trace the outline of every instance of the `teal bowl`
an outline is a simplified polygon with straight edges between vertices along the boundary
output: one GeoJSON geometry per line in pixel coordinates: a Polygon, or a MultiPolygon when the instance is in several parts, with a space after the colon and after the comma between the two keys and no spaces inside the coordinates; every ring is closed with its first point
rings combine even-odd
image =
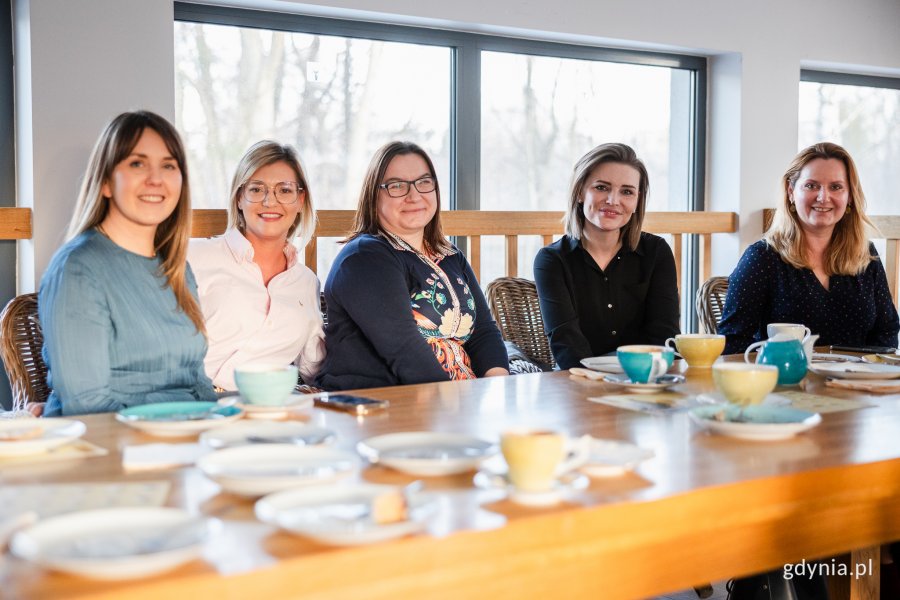
{"type": "Polygon", "coordinates": [[[235,381],[239,392],[244,401],[250,404],[269,406],[278,406],[285,403],[294,389],[298,381],[298,370],[296,366],[268,365],[249,365],[235,369],[235,381]]]}

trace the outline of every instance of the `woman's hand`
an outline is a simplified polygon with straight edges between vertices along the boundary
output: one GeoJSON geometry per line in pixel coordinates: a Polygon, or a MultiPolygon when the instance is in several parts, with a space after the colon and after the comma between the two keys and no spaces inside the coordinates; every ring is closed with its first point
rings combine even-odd
{"type": "Polygon", "coordinates": [[[495,367],[490,369],[485,372],[484,377],[505,376],[509,375],[508,370],[500,367],[495,367]]]}

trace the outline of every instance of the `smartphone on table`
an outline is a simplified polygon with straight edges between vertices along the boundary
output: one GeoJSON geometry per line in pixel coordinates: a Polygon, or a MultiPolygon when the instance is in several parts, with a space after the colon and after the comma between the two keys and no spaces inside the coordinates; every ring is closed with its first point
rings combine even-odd
{"type": "Polygon", "coordinates": [[[389,401],[337,393],[337,394],[328,393],[320,395],[314,399],[315,404],[323,408],[327,408],[349,412],[358,415],[363,415],[387,408],[389,405],[389,401]]]}

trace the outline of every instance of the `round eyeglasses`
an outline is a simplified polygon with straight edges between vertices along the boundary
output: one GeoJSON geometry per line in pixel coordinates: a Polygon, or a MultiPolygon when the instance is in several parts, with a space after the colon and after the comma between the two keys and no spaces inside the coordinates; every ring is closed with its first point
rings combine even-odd
{"type": "Polygon", "coordinates": [[[267,186],[264,182],[256,180],[252,180],[242,185],[245,199],[252,203],[258,203],[265,202],[271,189],[277,202],[281,204],[292,204],[298,201],[300,195],[305,189],[297,183],[288,181],[276,183],[272,186],[267,186]]]}
{"type": "Polygon", "coordinates": [[[397,198],[406,196],[410,191],[412,184],[419,193],[430,193],[436,189],[436,179],[430,175],[425,176],[413,181],[395,180],[378,185],[379,188],[386,190],[389,196],[397,198]]]}

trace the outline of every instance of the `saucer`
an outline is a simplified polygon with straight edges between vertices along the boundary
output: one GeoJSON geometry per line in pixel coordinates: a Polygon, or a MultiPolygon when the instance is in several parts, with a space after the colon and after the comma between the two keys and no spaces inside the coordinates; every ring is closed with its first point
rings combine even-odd
{"type": "Polygon", "coordinates": [[[417,476],[440,476],[457,474],[477,469],[482,461],[498,452],[497,444],[464,434],[433,432],[404,432],[377,436],[366,439],[358,443],[357,449],[360,454],[374,463],[379,463],[394,469],[417,476]]]}
{"type": "Polygon", "coordinates": [[[244,413],[241,409],[233,406],[221,406],[214,402],[186,401],[182,402],[165,402],[140,405],[120,410],[116,415],[116,420],[138,430],[161,437],[180,437],[194,435],[202,431],[227,424],[241,418],[244,413]]]}
{"type": "Polygon", "coordinates": [[[312,408],[314,404],[312,396],[294,393],[290,395],[280,404],[270,405],[254,404],[246,401],[241,396],[229,397],[225,397],[219,400],[219,404],[225,406],[236,406],[245,411],[247,418],[254,419],[263,419],[276,420],[286,418],[291,412],[312,408]]]}
{"type": "Polygon", "coordinates": [[[649,394],[655,393],[666,390],[674,386],[685,382],[685,377],[677,374],[666,374],[659,377],[655,383],[634,383],[624,374],[611,374],[604,377],[603,381],[607,383],[625,388],[631,392],[649,394]]]}
{"type": "Polygon", "coordinates": [[[651,449],[643,448],[628,442],[591,438],[589,458],[579,469],[583,473],[595,478],[620,476],[632,470],[641,462],[655,456],[655,452],[651,449]]]}
{"type": "Polygon", "coordinates": [[[787,407],[754,405],[742,409],[735,405],[713,405],[696,407],[689,412],[690,418],[700,426],[718,434],[741,439],[759,441],[771,441],[788,439],[801,432],[811,429],[822,421],[820,414],[787,407]]]}
{"type": "Polygon", "coordinates": [[[407,494],[407,518],[401,521],[386,523],[376,523],[372,517],[373,503],[378,497],[399,490],[396,486],[363,483],[351,485],[335,485],[282,491],[262,498],[255,504],[255,512],[260,521],[275,525],[286,531],[309,538],[328,545],[345,546],[373,544],[421,532],[438,509],[436,501],[424,494],[413,492],[407,494]]]}
{"type": "Polygon", "coordinates": [[[76,420],[57,418],[47,419],[28,418],[20,419],[0,420],[0,457],[24,455],[44,452],[79,438],[85,433],[86,427],[84,423],[76,420]]]}
{"type": "Polygon", "coordinates": [[[80,511],[45,519],[15,535],[10,546],[14,555],[47,568],[101,580],[123,580],[145,577],[165,572],[200,557],[203,543],[208,535],[209,522],[191,515],[184,510],[172,508],[136,508],[131,507],[80,511]]]}
{"type": "Polygon", "coordinates": [[[539,507],[553,506],[559,503],[564,495],[571,492],[586,489],[589,484],[588,478],[584,475],[574,471],[561,475],[555,478],[550,490],[538,492],[527,492],[516,489],[509,481],[506,473],[489,472],[484,470],[478,472],[474,478],[474,484],[481,489],[490,490],[502,490],[506,491],[510,500],[515,503],[526,506],[539,507]]]}
{"type": "Polygon", "coordinates": [[[900,365],[877,363],[838,363],[832,362],[830,363],[813,363],[810,367],[811,371],[822,376],[841,379],[887,379],[900,378],[900,365]]]}
{"type": "Polygon", "coordinates": [[[580,362],[583,366],[591,370],[618,374],[625,373],[619,362],[617,356],[599,356],[582,359],[580,362]]]}

